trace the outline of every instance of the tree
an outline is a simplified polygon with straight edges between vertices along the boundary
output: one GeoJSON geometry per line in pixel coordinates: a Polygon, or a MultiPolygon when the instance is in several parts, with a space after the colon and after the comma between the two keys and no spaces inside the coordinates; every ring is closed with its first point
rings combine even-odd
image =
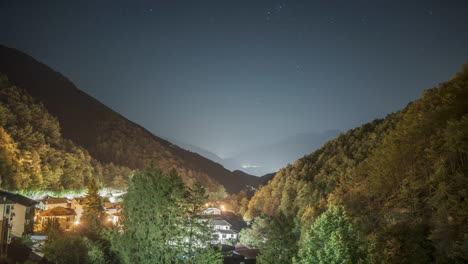
{"type": "Polygon", "coordinates": [[[208,196],[202,185],[198,181],[189,190],[187,200],[187,218],[184,235],[187,239],[184,239],[187,253],[186,263],[200,264],[204,263],[208,264],[215,263],[222,263],[221,255],[215,251],[211,244],[213,240],[213,229],[210,222],[211,219],[207,218],[203,214],[208,196]]]}
{"type": "Polygon", "coordinates": [[[301,264],[316,263],[324,264],[343,263],[357,263],[364,260],[363,253],[360,247],[354,230],[343,208],[336,206],[332,206],[320,216],[317,219],[307,233],[306,233],[299,250],[297,263],[301,264]]]}
{"type": "Polygon", "coordinates": [[[84,205],[83,214],[81,218],[82,229],[89,237],[94,239],[98,238],[103,225],[104,211],[103,202],[101,197],[99,194],[99,190],[96,181],[90,178],[88,186],[88,192],[84,200],[84,205]]]}
{"type": "Polygon", "coordinates": [[[76,234],[61,234],[57,232],[53,233],[49,232],[49,236],[42,248],[43,251],[47,260],[52,263],[63,264],[104,264],[109,263],[104,253],[102,246],[97,242],[95,242],[85,237],[82,237],[76,234]]]}
{"type": "Polygon", "coordinates": [[[294,232],[295,227],[294,222],[289,219],[281,212],[276,216],[275,216],[269,226],[268,237],[268,242],[260,250],[260,254],[257,259],[259,264],[283,264],[292,263],[293,259],[297,252],[297,238],[294,232]]]}
{"type": "Polygon", "coordinates": [[[206,234],[200,234],[199,224],[194,215],[198,213],[205,194],[203,189],[199,186],[194,188],[191,192],[187,190],[180,176],[173,170],[166,175],[162,170],[151,167],[138,172],[133,178],[127,193],[124,198],[122,211],[121,228],[115,232],[112,242],[113,249],[119,256],[122,263],[159,263],[163,264],[176,263],[215,263],[220,259],[216,256],[209,255],[214,252],[209,250],[206,241],[201,238],[206,234]],[[197,262],[204,253],[207,259],[197,262]]]}
{"type": "Polygon", "coordinates": [[[239,234],[240,243],[247,246],[254,248],[263,248],[268,239],[267,240],[269,225],[269,219],[265,217],[256,217],[252,220],[251,227],[241,230],[239,234]]]}

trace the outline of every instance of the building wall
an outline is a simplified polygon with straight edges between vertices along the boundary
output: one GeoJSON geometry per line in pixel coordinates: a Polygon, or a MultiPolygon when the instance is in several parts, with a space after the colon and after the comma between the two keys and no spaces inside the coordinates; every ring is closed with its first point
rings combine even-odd
{"type": "Polygon", "coordinates": [[[68,208],[68,206],[69,208],[68,203],[58,203],[54,204],[45,204],[45,210],[47,210],[57,207],[61,207],[68,208]]]}
{"type": "Polygon", "coordinates": [[[56,219],[56,220],[60,226],[61,229],[65,231],[69,231],[73,229],[76,218],[76,216],[48,216],[46,217],[40,217],[38,222],[40,223],[38,230],[39,231],[43,231],[42,229],[45,225],[49,219],[56,219]]]}
{"type": "Polygon", "coordinates": [[[25,229],[26,207],[20,204],[14,204],[14,208],[12,209],[12,213],[14,213],[14,217],[12,219],[11,223],[12,227],[10,235],[16,237],[20,237],[24,234],[25,229]]]}
{"type": "Polygon", "coordinates": [[[219,229],[224,230],[229,230],[230,228],[230,226],[224,225],[215,225],[215,230],[221,230],[219,229]]]}
{"type": "Polygon", "coordinates": [[[76,219],[79,220],[80,220],[83,212],[83,206],[75,199],[74,198],[71,202],[71,209],[75,210],[76,214],[77,214],[76,219]]]}
{"type": "Polygon", "coordinates": [[[11,215],[10,217],[11,211],[11,209],[7,211],[7,208],[11,208],[12,204],[0,204],[0,244],[5,245],[6,245],[8,241],[9,235],[8,224],[9,226],[11,215]]]}

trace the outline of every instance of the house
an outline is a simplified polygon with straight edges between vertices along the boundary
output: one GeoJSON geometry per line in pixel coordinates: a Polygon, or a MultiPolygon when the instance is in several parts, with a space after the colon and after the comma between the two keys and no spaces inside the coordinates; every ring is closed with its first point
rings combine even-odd
{"type": "Polygon", "coordinates": [[[84,207],[83,209],[83,205],[84,199],[82,198],[75,198],[71,200],[69,204],[69,208],[73,209],[76,213],[77,216],[76,217],[77,220],[80,220],[83,213],[84,207]]]}
{"type": "Polygon", "coordinates": [[[216,238],[216,239],[215,243],[219,243],[224,244],[229,241],[237,240],[238,236],[237,231],[231,229],[232,225],[225,220],[217,218],[218,219],[213,219],[214,234],[216,238]]]}
{"type": "Polygon", "coordinates": [[[115,225],[117,224],[120,218],[121,214],[120,212],[115,212],[117,213],[110,214],[106,214],[107,221],[115,225]]]}
{"type": "Polygon", "coordinates": [[[69,208],[59,207],[55,207],[48,210],[41,212],[37,217],[38,231],[43,231],[46,224],[50,221],[57,221],[61,229],[68,231],[72,230],[75,225],[79,224],[76,213],[73,209],[69,208]]]}
{"type": "Polygon", "coordinates": [[[22,195],[8,192],[6,191],[0,191],[0,196],[5,203],[2,203],[1,209],[3,209],[2,218],[5,222],[1,223],[9,226],[9,230],[3,229],[2,232],[9,232],[9,236],[8,234],[7,237],[21,237],[26,234],[30,234],[33,232],[35,207],[38,202],[22,195]]]}
{"type": "Polygon", "coordinates": [[[104,202],[104,207],[106,214],[111,215],[115,214],[116,213],[120,212],[121,208],[121,202],[104,202]]]}
{"type": "Polygon", "coordinates": [[[204,215],[221,215],[221,210],[217,208],[208,208],[204,211],[204,215]]]}
{"type": "Polygon", "coordinates": [[[48,210],[57,207],[61,207],[66,208],[70,207],[69,205],[69,201],[65,198],[57,198],[49,196],[40,201],[44,204],[44,210],[48,210]]]}

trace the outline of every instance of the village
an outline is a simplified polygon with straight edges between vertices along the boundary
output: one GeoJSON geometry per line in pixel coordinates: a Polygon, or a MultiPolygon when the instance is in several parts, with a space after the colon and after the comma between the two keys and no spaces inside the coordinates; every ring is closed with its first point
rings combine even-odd
{"type": "MultiPolygon", "coordinates": [[[[12,253],[10,248],[18,241],[27,238],[32,242],[32,246],[30,254],[34,254],[36,258],[41,258],[45,255],[41,252],[41,247],[47,239],[45,229],[49,223],[55,222],[63,232],[73,232],[79,230],[80,222],[84,209],[84,196],[54,197],[47,195],[39,199],[32,199],[20,194],[0,190],[0,255],[5,256],[12,253]]],[[[247,227],[246,223],[239,219],[232,212],[226,211],[224,205],[218,204],[219,208],[215,207],[209,207],[217,204],[207,204],[203,213],[205,220],[210,221],[210,226],[212,230],[213,245],[218,245],[225,254],[225,263],[255,263],[255,258],[258,252],[257,250],[247,248],[239,244],[238,234],[241,229],[247,227]]],[[[105,220],[109,225],[119,225],[119,219],[121,215],[122,206],[122,202],[119,198],[122,193],[114,194],[104,198],[105,220]]],[[[103,196],[108,194],[104,192],[103,196]]]]}

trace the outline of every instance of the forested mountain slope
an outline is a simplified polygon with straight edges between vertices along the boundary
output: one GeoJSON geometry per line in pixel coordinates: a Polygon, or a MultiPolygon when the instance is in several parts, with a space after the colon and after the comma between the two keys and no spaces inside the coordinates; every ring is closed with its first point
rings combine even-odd
{"type": "Polygon", "coordinates": [[[321,148],[279,171],[272,180],[258,190],[251,200],[245,215],[248,219],[262,214],[275,215],[281,211],[290,216],[301,220],[302,227],[307,229],[319,215],[332,205],[344,206],[357,230],[363,245],[367,245],[368,254],[374,257],[375,263],[462,263],[468,260],[468,105],[468,64],[455,77],[433,89],[426,90],[421,98],[409,104],[405,109],[382,120],[378,120],[349,131],[326,144],[321,148]]]}
{"type": "Polygon", "coordinates": [[[26,191],[40,191],[45,190],[56,191],[85,189],[89,179],[94,178],[108,187],[123,188],[127,183],[132,171],[128,168],[105,163],[101,163],[92,158],[87,151],[62,137],[59,124],[56,118],[49,114],[43,105],[39,104],[26,92],[11,84],[5,75],[0,74],[0,187],[4,189],[26,191]]]}
{"type": "Polygon", "coordinates": [[[139,169],[152,163],[156,166],[164,169],[175,168],[184,178],[188,183],[199,180],[213,192],[223,192],[222,188],[215,187],[220,183],[231,193],[239,191],[247,185],[258,185],[258,178],[250,175],[236,175],[219,165],[199,155],[180,148],[152,134],[140,126],[128,120],[77,88],[62,75],[22,52],[0,45],[0,71],[6,74],[12,83],[28,92],[34,98],[43,104],[49,113],[56,117],[60,125],[63,137],[86,149],[91,155],[101,162],[110,162],[133,169],[139,169]]]}

